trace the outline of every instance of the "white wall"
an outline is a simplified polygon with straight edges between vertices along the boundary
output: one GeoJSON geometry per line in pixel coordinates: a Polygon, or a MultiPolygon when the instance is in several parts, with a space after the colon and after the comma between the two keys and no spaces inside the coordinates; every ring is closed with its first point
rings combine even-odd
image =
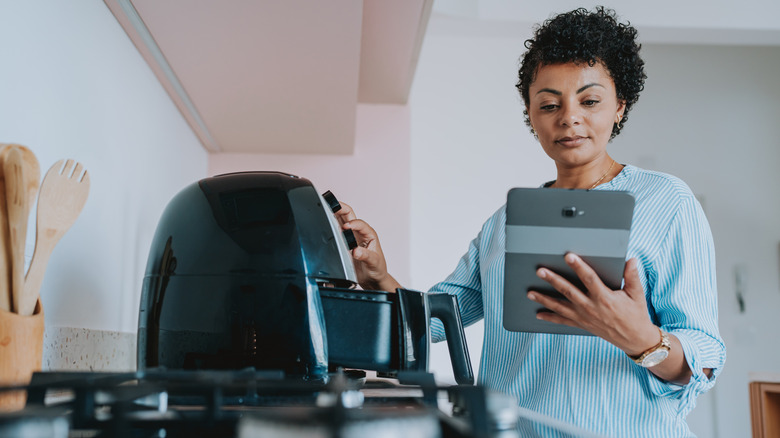
{"type": "MultiPolygon", "coordinates": [[[[514,87],[520,43],[515,39],[439,37],[428,34],[424,43],[410,100],[412,114],[411,207],[412,222],[411,237],[412,287],[425,290],[449,274],[486,219],[505,202],[508,189],[517,186],[535,186],[554,177],[554,167],[534,141],[523,121],[523,107],[514,87]]],[[[454,382],[446,343],[432,345],[433,355],[432,369],[440,380],[454,382]]],[[[482,337],[482,322],[466,330],[475,374],[479,366],[482,337]]]]}
{"type": "MultiPolygon", "coordinates": [[[[645,45],[648,77],[646,89],[623,132],[609,148],[619,161],[672,173],[686,180],[703,199],[712,226],[717,250],[721,330],[730,355],[715,390],[700,398],[698,407],[688,418],[692,429],[701,436],[748,436],[750,432],[747,386],[749,371],[780,371],[780,352],[774,347],[780,307],[778,255],[780,205],[778,201],[780,145],[775,129],[780,118],[780,87],[775,78],[780,65],[780,48],[664,46],[645,45]],[[733,270],[741,265],[746,273],[745,314],[737,311],[733,270]]],[[[412,287],[424,289],[447,276],[486,218],[505,201],[506,190],[513,186],[536,186],[555,177],[554,168],[523,124],[522,103],[515,90],[517,60],[524,50],[521,38],[468,38],[429,34],[425,40],[410,101],[412,116],[412,184],[411,235],[412,287]]],[[[451,373],[445,345],[435,345],[434,373],[446,380],[451,373]]],[[[482,343],[482,325],[478,324],[466,330],[475,367],[482,343]]]]}
{"type": "Polygon", "coordinates": [[[268,154],[211,154],[209,160],[209,175],[250,170],[282,171],[309,179],[320,193],[330,190],[337,198],[353,207],[358,217],[371,225],[379,234],[382,247],[388,261],[388,268],[400,283],[409,284],[410,275],[409,252],[410,141],[409,120],[409,107],[400,105],[378,105],[360,104],[357,109],[354,155],[268,154]]]}
{"type": "MultiPolygon", "coordinates": [[[[47,327],[66,326],[135,332],[141,283],[151,238],[162,210],[170,198],[184,186],[206,175],[207,155],[145,62],[103,2],[88,0],[69,1],[38,0],[0,2],[0,14],[4,19],[0,31],[0,142],[27,145],[38,157],[42,175],[60,158],[72,158],[84,164],[91,177],[91,190],[85,207],[75,224],[57,245],[50,260],[41,291],[47,327]]],[[[26,255],[29,262],[34,246],[34,211],[31,217],[26,255]]]]}
{"type": "Polygon", "coordinates": [[[728,350],[726,366],[713,392],[704,397],[693,415],[701,415],[700,409],[711,409],[714,413],[715,433],[700,433],[703,436],[735,437],[750,435],[748,384],[748,373],[753,372],[780,372],[780,352],[776,347],[776,333],[780,327],[777,315],[780,310],[780,218],[780,137],[776,134],[780,113],[780,85],[777,81],[777,73],[780,69],[780,48],[665,46],[647,46],[645,52],[649,79],[644,93],[620,142],[614,145],[613,152],[617,159],[675,174],[683,178],[702,199],[715,239],[718,273],[720,328],[728,350]],[[735,269],[744,270],[744,313],[740,312],[736,295],[735,269]]]}

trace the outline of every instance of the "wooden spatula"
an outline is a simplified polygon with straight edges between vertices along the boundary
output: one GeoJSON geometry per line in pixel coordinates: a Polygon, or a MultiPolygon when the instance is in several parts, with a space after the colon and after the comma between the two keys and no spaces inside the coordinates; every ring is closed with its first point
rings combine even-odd
{"type": "Polygon", "coordinates": [[[29,269],[26,276],[22,298],[17,308],[20,315],[31,315],[40,293],[40,289],[47,264],[54,247],[75,221],[79,215],[87,199],[90,183],[88,174],[80,163],[76,163],[72,160],[60,160],[52,166],[46,174],[41,185],[37,211],[36,238],[35,248],[29,269]]]}
{"type": "Polygon", "coordinates": [[[31,202],[28,192],[28,184],[33,183],[33,197],[38,186],[39,170],[37,160],[32,155],[32,161],[24,159],[23,152],[23,147],[19,145],[11,145],[3,155],[3,172],[5,180],[6,198],[8,218],[10,265],[10,280],[12,303],[13,308],[18,314],[18,304],[21,300],[24,284],[25,247],[29,212],[31,202]]]}
{"type": "Polygon", "coordinates": [[[29,208],[35,201],[40,182],[40,171],[39,164],[33,152],[24,146],[13,144],[0,144],[0,169],[4,169],[0,177],[0,207],[5,214],[0,221],[0,284],[3,290],[0,294],[0,308],[7,310],[16,310],[14,302],[20,298],[11,298],[22,294],[24,279],[24,251],[29,208]],[[10,308],[5,308],[6,300],[10,308]]]}

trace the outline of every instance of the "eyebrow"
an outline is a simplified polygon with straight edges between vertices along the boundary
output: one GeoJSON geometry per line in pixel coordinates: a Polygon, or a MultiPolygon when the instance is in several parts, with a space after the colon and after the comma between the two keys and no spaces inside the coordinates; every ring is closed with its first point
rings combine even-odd
{"type": "MultiPolygon", "coordinates": [[[[561,91],[548,88],[543,88],[536,93],[537,95],[541,93],[545,92],[560,96],[563,95],[561,91]]],[[[576,91],[576,94],[578,94],[593,86],[598,86],[604,88],[606,88],[602,85],[597,83],[592,83],[583,86],[576,91]]]]}

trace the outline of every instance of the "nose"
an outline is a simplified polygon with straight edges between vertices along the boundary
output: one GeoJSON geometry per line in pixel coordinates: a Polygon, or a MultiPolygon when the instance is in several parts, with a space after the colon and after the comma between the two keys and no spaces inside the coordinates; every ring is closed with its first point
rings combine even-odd
{"type": "Polygon", "coordinates": [[[561,117],[560,121],[562,125],[567,126],[572,126],[579,125],[582,121],[582,115],[578,105],[563,105],[561,109],[560,116],[561,117]]]}

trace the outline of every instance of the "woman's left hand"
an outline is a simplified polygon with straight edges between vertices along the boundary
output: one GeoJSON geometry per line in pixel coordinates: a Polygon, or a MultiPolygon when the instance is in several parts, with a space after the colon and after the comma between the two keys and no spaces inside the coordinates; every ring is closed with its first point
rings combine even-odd
{"type": "Polygon", "coordinates": [[[534,291],[527,293],[530,299],[539,303],[552,312],[538,312],[537,317],[542,320],[581,328],[606,340],[632,356],[638,355],[659,342],[659,331],[649,318],[645,295],[640,281],[636,259],[632,258],[626,264],[624,272],[624,288],[620,290],[613,290],[606,286],[593,269],[575,254],[570,253],[565,256],[566,262],[574,271],[587,289],[587,293],[579,289],[561,276],[546,268],[540,268],[537,272],[538,276],[549,283],[567,299],[565,300],[553,298],[534,291]]]}
{"type": "MultiPolygon", "coordinates": [[[[641,284],[637,267],[637,260],[633,258],[627,262],[624,271],[624,288],[620,290],[612,290],[606,286],[593,269],[589,266],[577,255],[570,253],[565,256],[566,263],[575,271],[587,290],[586,294],[561,276],[544,267],[537,270],[537,275],[549,283],[566,298],[566,300],[553,298],[534,291],[528,293],[529,298],[543,305],[553,312],[539,312],[536,317],[543,320],[582,328],[606,340],[622,350],[630,356],[638,356],[659,343],[659,329],[650,320],[645,295],[641,284]]],[[[689,382],[692,374],[684,355],[680,341],[674,335],[668,334],[672,346],[667,359],[649,370],[661,379],[683,385],[689,382]]],[[[706,375],[711,376],[711,369],[703,369],[706,375]]]]}

